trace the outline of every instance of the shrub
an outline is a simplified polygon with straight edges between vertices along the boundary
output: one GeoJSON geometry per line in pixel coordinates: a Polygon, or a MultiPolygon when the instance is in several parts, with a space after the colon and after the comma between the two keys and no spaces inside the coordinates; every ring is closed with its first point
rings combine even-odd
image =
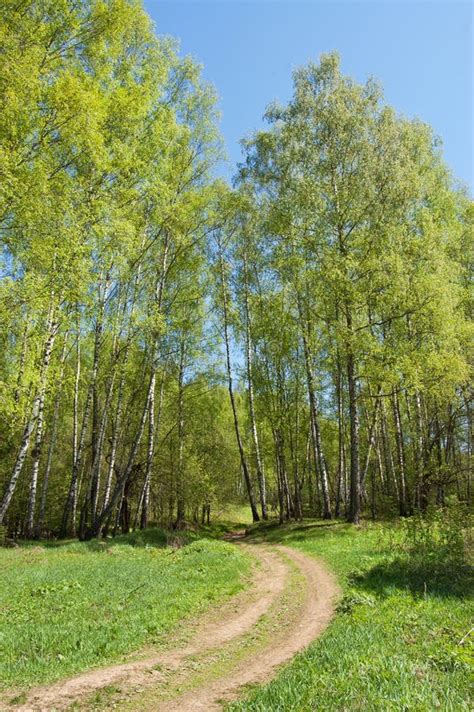
{"type": "Polygon", "coordinates": [[[455,498],[449,498],[445,507],[428,510],[425,515],[418,513],[402,522],[402,546],[413,558],[422,562],[426,565],[430,564],[456,567],[465,563],[468,557],[469,545],[472,535],[472,516],[465,505],[461,503],[455,498]]]}

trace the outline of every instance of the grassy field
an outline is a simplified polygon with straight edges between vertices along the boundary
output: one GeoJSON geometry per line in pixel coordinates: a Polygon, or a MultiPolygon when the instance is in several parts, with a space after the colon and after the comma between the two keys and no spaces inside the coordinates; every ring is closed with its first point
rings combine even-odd
{"type": "Polygon", "coordinates": [[[337,615],[325,634],[281,672],[271,684],[251,692],[245,700],[228,707],[231,712],[291,712],[369,711],[458,712],[473,709],[473,700],[469,698],[469,684],[473,661],[472,634],[468,635],[472,625],[472,581],[468,568],[441,562],[415,560],[401,548],[401,529],[392,525],[367,524],[357,529],[344,524],[307,522],[280,527],[258,527],[253,538],[288,545],[326,560],[337,574],[344,591],[337,615]]]}
{"type": "MultiPolygon", "coordinates": [[[[453,541],[445,541],[445,549],[413,557],[402,525],[367,523],[358,528],[339,523],[307,520],[279,527],[271,523],[252,527],[252,540],[287,544],[308,554],[324,558],[337,575],[344,591],[336,616],[324,635],[291,663],[268,685],[251,691],[244,700],[230,705],[229,712],[338,712],[367,711],[460,712],[473,709],[468,689],[473,662],[472,601],[472,574],[467,566],[450,558],[453,541]]],[[[47,682],[118,660],[148,645],[164,646],[168,637],[182,622],[242,588],[250,571],[250,559],[238,548],[214,539],[227,529],[242,527],[248,514],[243,510],[223,512],[222,520],[186,535],[187,545],[177,550],[168,548],[165,533],[155,528],[107,542],[24,545],[16,549],[0,549],[0,688],[19,691],[30,685],[47,682]]]]}
{"type": "Polygon", "coordinates": [[[112,662],[146,645],[162,645],[169,633],[187,617],[195,615],[222,599],[240,590],[250,569],[250,559],[239,549],[223,542],[199,539],[178,550],[166,548],[166,537],[161,530],[151,529],[146,532],[116,538],[113,543],[68,543],[57,546],[25,545],[15,549],[0,549],[0,688],[20,689],[29,685],[51,681],[97,666],[112,662]]]}

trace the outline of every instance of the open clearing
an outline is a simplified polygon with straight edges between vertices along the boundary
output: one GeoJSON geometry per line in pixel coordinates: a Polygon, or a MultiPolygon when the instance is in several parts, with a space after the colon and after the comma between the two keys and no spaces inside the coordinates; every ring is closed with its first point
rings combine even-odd
{"type": "MultiPolygon", "coordinates": [[[[1,551],[3,582],[18,603],[15,616],[9,615],[2,644],[7,654],[0,660],[10,679],[2,688],[3,710],[129,710],[217,710],[228,704],[228,712],[256,712],[280,710],[287,712],[338,712],[342,709],[396,712],[401,709],[426,712],[438,709],[454,712],[472,710],[469,689],[474,652],[472,630],[472,571],[468,565],[452,561],[443,554],[415,556],[406,543],[405,527],[396,523],[368,523],[356,528],[342,523],[309,520],[278,526],[274,523],[252,527],[246,539],[232,544],[207,538],[223,535],[228,525],[221,524],[190,533],[190,538],[204,537],[178,549],[164,548],[171,535],[153,529],[108,541],[97,551],[97,544],[68,544],[53,548],[30,546],[1,551]],[[337,577],[344,595],[324,635],[317,637],[329,619],[334,602],[335,581],[320,562],[324,560],[337,577]],[[107,620],[125,637],[115,639],[116,650],[105,634],[107,620]],[[80,647],[71,647],[71,626],[75,620],[80,647]],[[99,588],[103,590],[101,616],[94,607],[99,588]],[[145,620],[154,634],[139,638],[145,620]],[[30,649],[22,627],[28,622],[30,649]],[[107,589],[103,579],[107,576],[115,584],[107,589]],[[64,651],[64,660],[56,661],[59,650],[64,651]],[[189,596],[177,595],[184,585],[189,596]],[[143,579],[149,584],[137,589],[143,579]]],[[[243,539],[235,531],[224,538],[243,539]]]]}
{"type": "Polygon", "coordinates": [[[324,565],[314,559],[286,547],[238,544],[257,560],[252,586],[200,618],[185,634],[176,634],[173,647],[163,652],[143,655],[141,659],[91,671],[51,685],[32,689],[18,704],[9,704],[3,709],[31,710],[106,709],[112,706],[119,709],[202,710],[221,709],[222,701],[236,698],[244,685],[267,681],[277,666],[289,660],[295,653],[304,648],[326,627],[331,617],[338,592],[337,584],[324,565]]]}

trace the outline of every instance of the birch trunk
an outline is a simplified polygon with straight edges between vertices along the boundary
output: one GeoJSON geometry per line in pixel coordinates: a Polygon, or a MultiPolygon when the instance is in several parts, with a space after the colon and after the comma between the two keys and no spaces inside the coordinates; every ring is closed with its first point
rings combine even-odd
{"type": "MultiPolygon", "coordinates": [[[[354,357],[350,346],[347,357],[347,372],[349,403],[350,429],[350,496],[348,516],[348,521],[357,525],[360,521],[361,495],[360,468],[360,461],[359,448],[360,444],[359,421],[359,417],[357,399],[357,384],[354,357]]],[[[348,316],[348,327],[351,328],[351,323],[350,316],[348,316]]]]}
{"type": "Polygon", "coordinates": [[[416,390],[415,395],[416,441],[415,454],[416,479],[417,479],[415,499],[415,505],[422,511],[427,510],[429,499],[429,482],[428,475],[426,471],[427,459],[425,435],[425,430],[420,392],[416,390]]]}
{"type": "Polygon", "coordinates": [[[52,322],[52,318],[48,322],[48,332],[44,346],[41,366],[38,391],[34,398],[30,415],[25,424],[20,445],[14,467],[6,488],[2,502],[0,506],[0,525],[3,523],[17,485],[24,463],[30,442],[31,436],[37,423],[38,418],[44,407],[44,401],[47,378],[47,374],[58,325],[52,322]]]}
{"type": "Polygon", "coordinates": [[[284,510],[285,506],[284,497],[284,491],[281,462],[279,437],[275,428],[272,432],[274,441],[275,460],[277,480],[277,490],[279,510],[279,521],[281,525],[284,521],[284,510]]]}
{"type": "MultiPolygon", "coordinates": [[[[92,388],[90,384],[88,389],[79,440],[77,445],[73,464],[71,480],[64,509],[60,535],[63,537],[68,533],[69,520],[71,517],[71,532],[72,536],[76,536],[76,525],[77,507],[79,491],[78,483],[81,470],[82,459],[85,446],[85,440],[88,427],[92,401],[92,388]]],[[[77,406],[78,380],[77,375],[79,372],[79,367],[76,373],[76,388],[74,400],[75,418],[77,424],[77,406]]],[[[77,438],[77,425],[75,426],[73,438],[77,438]]]]}
{"type": "Polygon", "coordinates": [[[53,412],[47,459],[43,479],[41,491],[40,509],[37,523],[35,533],[36,538],[39,538],[44,525],[45,518],[47,494],[49,485],[49,480],[57,436],[57,430],[62,391],[62,386],[64,374],[64,368],[67,352],[67,343],[70,332],[66,332],[64,339],[63,348],[60,360],[60,371],[53,412]]]}
{"type": "Polygon", "coordinates": [[[109,412],[114,388],[115,378],[115,370],[110,377],[106,393],[106,397],[99,429],[95,455],[95,460],[93,461],[91,473],[91,517],[93,522],[97,514],[98,503],[101,480],[101,465],[104,441],[109,412]]]}
{"type": "Polygon", "coordinates": [[[25,325],[23,333],[21,353],[17,379],[17,383],[14,395],[14,402],[18,403],[20,399],[21,388],[25,367],[27,353],[28,343],[28,319],[26,314],[25,316],[25,325]]]}
{"type": "Polygon", "coordinates": [[[115,466],[120,428],[122,419],[123,409],[123,400],[125,380],[124,374],[122,374],[119,384],[115,414],[115,418],[113,426],[111,448],[105,485],[102,512],[106,508],[109,502],[113,474],[115,466]]]}
{"type": "Polygon", "coordinates": [[[91,508],[91,516],[93,520],[96,513],[99,487],[100,467],[103,441],[114,380],[112,376],[106,396],[106,401],[101,419],[100,414],[98,387],[99,362],[105,306],[105,302],[109,281],[109,275],[107,275],[103,284],[103,274],[99,277],[98,290],[99,297],[98,312],[94,329],[94,346],[92,376],[91,380],[92,394],[92,421],[91,444],[91,463],[90,482],[88,490],[88,497],[84,503],[84,520],[87,521],[87,512],[89,504],[91,508]]]}
{"type": "Polygon", "coordinates": [[[375,437],[378,414],[381,389],[380,385],[377,392],[375,404],[369,429],[369,433],[367,449],[364,465],[361,476],[361,491],[365,492],[365,483],[368,472],[371,454],[375,444],[375,437]]]}
{"type": "Polygon", "coordinates": [[[382,419],[381,417],[382,438],[385,468],[389,476],[387,478],[387,493],[391,495],[393,491],[391,485],[392,482],[397,500],[399,502],[399,485],[394,462],[388,429],[387,416],[384,401],[381,401],[381,411],[382,419]]]}
{"type": "Polygon", "coordinates": [[[393,389],[392,398],[392,406],[396,440],[399,480],[399,502],[400,516],[406,516],[408,512],[407,510],[406,481],[405,455],[399,403],[398,397],[395,389],[393,389]]]}
{"type": "Polygon", "coordinates": [[[307,324],[303,311],[301,300],[298,294],[298,306],[304,350],[307,382],[308,394],[310,407],[314,455],[314,459],[318,469],[319,473],[323,503],[323,508],[322,515],[323,519],[331,519],[332,515],[329,491],[328,474],[326,462],[322,448],[322,444],[319,423],[319,419],[318,408],[315,391],[314,376],[312,364],[312,356],[309,344],[306,324],[307,324]]]}
{"type": "Polygon", "coordinates": [[[268,519],[266,495],[266,483],[264,470],[260,450],[255,410],[254,398],[253,375],[252,343],[251,322],[251,318],[248,295],[248,282],[247,259],[246,254],[244,254],[244,281],[245,279],[244,292],[245,322],[246,338],[246,354],[247,376],[250,418],[252,437],[255,455],[257,480],[258,481],[260,501],[262,516],[264,520],[268,519]]]}
{"type": "Polygon", "coordinates": [[[182,341],[180,352],[180,357],[178,381],[178,462],[177,467],[176,492],[177,516],[175,526],[179,527],[185,519],[185,505],[184,482],[184,444],[185,440],[184,423],[184,372],[185,346],[182,341]]]}
{"type": "Polygon", "coordinates": [[[338,428],[338,472],[336,502],[335,516],[339,518],[341,503],[344,503],[345,511],[347,507],[346,474],[346,464],[344,438],[344,423],[343,400],[343,378],[339,352],[337,354],[337,367],[336,390],[337,406],[338,428]]]}
{"type": "MultiPolygon", "coordinates": [[[[32,453],[32,470],[30,482],[25,532],[28,539],[34,536],[34,522],[36,506],[37,490],[39,468],[43,441],[44,419],[44,412],[47,380],[46,375],[43,369],[43,373],[40,386],[40,393],[36,426],[34,447],[32,453]]],[[[54,322],[54,305],[51,306],[48,318],[49,349],[51,354],[58,328],[58,324],[54,322]]],[[[47,360],[49,365],[50,353],[47,360]]]]}
{"type": "Polygon", "coordinates": [[[155,441],[159,434],[164,393],[164,374],[161,380],[158,409],[156,426],[155,424],[154,403],[154,396],[150,408],[149,419],[148,442],[146,470],[145,479],[139,502],[135,524],[136,527],[138,519],[140,515],[140,528],[144,529],[148,526],[149,506],[153,465],[153,460],[155,448],[155,441]]]}

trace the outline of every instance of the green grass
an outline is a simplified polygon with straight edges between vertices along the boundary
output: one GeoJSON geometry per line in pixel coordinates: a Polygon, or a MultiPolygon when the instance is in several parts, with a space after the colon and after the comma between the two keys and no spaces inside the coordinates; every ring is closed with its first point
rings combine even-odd
{"type": "Polygon", "coordinates": [[[339,577],[344,595],[334,619],[323,636],[285,668],[271,683],[252,692],[242,701],[228,706],[231,712],[291,712],[369,711],[457,712],[471,710],[473,699],[469,700],[469,683],[472,670],[472,634],[460,643],[472,627],[472,580],[468,569],[441,564],[436,566],[413,560],[400,548],[401,529],[389,524],[371,524],[356,528],[343,524],[306,522],[282,527],[266,526],[255,528],[254,538],[287,544],[309,554],[324,558],[339,577]]]}
{"type": "Polygon", "coordinates": [[[229,504],[216,511],[211,518],[211,522],[222,521],[227,522],[231,528],[236,529],[247,526],[252,519],[251,509],[249,505],[243,504],[229,504]]]}
{"type": "Polygon", "coordinates": [[[239,549],[223,542],[208,540],[196,541],[178,550],[165,548],[166,536],[161,530],[153,529],[114,539],[114,543],[69,543],[53,546],[24,545],[17,549],[0,549],[0,687],[19,690],[31,684],[49,682],[97,666],[116,661],[146,645],[162,645],[173,630],[187,617],[195,615],[244,587],[244,576],[250,572],[250,559],[239,549]]]}

